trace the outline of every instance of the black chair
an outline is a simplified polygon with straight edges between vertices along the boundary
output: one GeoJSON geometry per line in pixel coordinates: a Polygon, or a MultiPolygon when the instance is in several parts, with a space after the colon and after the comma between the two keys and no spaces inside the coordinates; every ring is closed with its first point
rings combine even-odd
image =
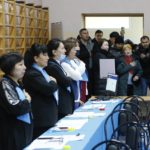
{"type": "MultiPolygon", "coordinates": [[[[146,150],[148,149],[149,141],[149,134],[136,114],[136,113],[138,111],[138,115],[139,113],[141,117],[141,109],[138,104],[131,102],[126,101],[121,103],[120,103],[115,107],[110,115],[110,117],[108,116],[111,120],[111,122],[113,129],[113,133],[111,137],[126,143],[127,144],[134,150],[141,150],[142,146],[144,150],[146,150]],[[113,117],[117,112],[118,114],[118,125],[115,129],[113,117]],[[133,108],[137,111],[133,111],[133,108]]],[[[106,139],[107,137],[107,132],[106,130],[105,133],[106,139]]],[[[106,129],[106,127],[104,125],[105,131],[106,129]]],[[[107,120],[106,122],[108,122],[107,120]]]]}
{"type": "Polygon", "coordinates": [[[143,114],[138,114],[139,112],[133,107],[132,106],[132,111],[134,111],[139,117],[141,121],[145,121],[149,119],[149,114],[150,116],[148,105],[145,100],[141,97],[139,96],[134,96],[136,95],[132,96],[129,96],[124,99],[123,102],[131,102],[139,106],[142,113],[143,114]]]}
{"type": "Polygon", "coordinates": [[[127,122],[119,126],[114,130],[112,135],[111,138],[112,139],[116,139],[120,141],[125,143],[130,146],[132,150],[148,150],[149,144],[149,138],[150,140],[149,134],[143,127],[140,123],[134,122],[127,122]],[[126,133],[126,134],[122,136],[122,134],[120,134],[120,129],[122,128],[125,127],[127,128],[126,133]]]}
{"type": "Polygon", "coordinates": [[[102,149],[101,146],[105,145],[106,146],[106,150],[131,150],[129,146],[128,145],[117,140],[106,140],[108,141],[103,141],[95,145],[91,150],[99,150],[97,149],[101,150],[102,149]]]}
{"type": "MultiPolygon", "coordinates": [[[[107,140],[111,138],[109,137],[108,139],[108,134],[110,137],[110,133],[108,133],[108,128],[112,128],[113,133],[116,127],[117,128],[119,126],[128,122],[130,122],[134,121],[139,123],[139,119],[137,115],[133,112],[125,109],[118,109],[120,110],[115,110],[111,112],[113,113],[109,114],[104,123],[104,128],[105,140],[107,140]],[[121,121],[120,118],[123,118],[121,121]]],[[[127,127],[126,126],[122,126],[124,127],[120,128],[120,130],[119,134],[125,135],[126,131],[127,131],[127,127]]]]}
{"type": "Polygon", "coordinates": [[[148,130],[150,136],[150,113],[148,105],[144,99],[142,97],[138,96],[128,96],[130,97],[126,97],[123,101],[124,102],[128,102],[126,101],[134,103],[138,105],[141,111],[140,113],[134,108],[132,108],[132,112],[133,110],[138,116],[140,120],[142,126],[147,130],[148,130]]]}
{"type": "MultiPolygon", "coordinates": [[[[141,117],[142,113],[142,112],[140,108],[137,104],[130,102],[122,102],[120,103],[114,107],[114,108],[112,112],[116,110],[123,109],[125,109],[132,112],[133,110],[134,107],[134,111],[135,109],[137,113],[138,111],[141,117]]],[[[124,112],[120,112],[119,114],[118,121],[118,126],[121,126],[119,125],[126,123],[126,122],[130,122],[137,121],[133,119],[135,118],[133,118],[131,113],[124,112]]],[[[121,131],[121,127],[120,130],[122,133],[123,134],[125,135],[126,131],[125,126],[124,128],[123,126],[121,131]]]]}
{"type": "Polygon", "coordinates": [[[126,101],[124,103],[124,101],[120,103],[115,106],[112,112],[119,109],[125,109],[133,112],[137,115],[138,114],[140,114],[141,117],[142,115],[142,111],[138,104],[134,103],[129,101],[130,102],[126,101]],[[134,110],[135,111],[133,111],[133,110],[134,110]],[[138,112],[139,113],[137,113],[137,112],[138,112]]]}

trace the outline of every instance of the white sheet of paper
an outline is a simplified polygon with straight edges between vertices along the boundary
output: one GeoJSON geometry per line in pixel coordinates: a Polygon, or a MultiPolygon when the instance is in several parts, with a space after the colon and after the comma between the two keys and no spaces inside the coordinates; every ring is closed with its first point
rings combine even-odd
{"type": "Polygon", "coordinates": [[[45,148],[52,149],[63,149],[63,148],[66,144],[67,143],[70,141],[76,141],[83,140],[85,136],[86,135],[80,134],[82,135],[68,135],[56,136],[52,136],[44,135],[40,136],[41,139],[38,139],[34,140],[30,146],[24,149],[25,150],[31,150],[36,149],[40,150],[45,148]],[[43,138],[52,138],[56,139],[56,140],[46,139],[42,139],[43,138]],[[57,139],[57,138],[62,138],[63,140],[64,141],[59,140],[61,141],[57,140],[57,139]]]}
{"type": "MultiPolygon", "coordinates": [[[[74,118],[89,118],[87,119],[95,117],[104,116],[105,114],[104,113],[100,113],[88,112],[75,112],[74,114],[69,117],[74,118]]],[[[104,104],[103,106],[105,107],[104,104]]]]}
{"type": "Polygon", "coordinates": [[[105,108],[106,106],[106,104],[102,104],[98,103],[96,104],[92,104],[83,106],[82,109],[90,109],[101,108],[105,108]]]}
{"type": "Polygon", "coordinates": [[[59,121],[56,125],[57,128],[64,127],[72,128],[77,129],[79,129],[83,127],[86,122],[87,124],[88,120],[89,119],[80,119],[74,120],[68,119],[70,120],[63,120],[59,121]]]}
{"type": "Polygon", "coordinates": [[[117,82],[117,80],[118,76],[114,74],[108,74],[107,80],[106,89],[108,91],[116,92],[117,82]]]}
{"type": "Polygon", "coordinates": [[[115,59],[101,59],[99,60],[100,74],[100,79],[105,78],[107,78],[107,75],[110,73],[115,74],[115,59]]]}
{"type": "Polygon", "coordinates": [[[75,112],[71,115],[67,117],[76,118],[88,118],[89,116],[93,116],[94,114],[94,112],[91,112],[86,111],[82,112],[75,112]]]}
{"type": "Polygon", "coordinates": [[[39,137],[43,138],[47,138],[52,137],[56,138],[59,137],[63,138],[63,140],[68,141],[76,141],[83,140],[85,136],[84,134],[79,134],[81,135],[67,135],[57,136],[53,136],[43,135],[39,137]]]}
{"type": "Polygon", "coordinates": [[[41,139],[40,140],[38,139],[37,139],[33,141],[31,145],[24,149],[25,150],[31,150],[35,149],[40,150],[45,148],[46,150],[46,148],[53,149],[63,149],[64,145],[67,145],[65,144],[69,141],[66,140],[63,140],[63,142],[59,141],[56,141],[52,142],[54,141],[47,139],[43,139],[45,140],[41,139]]]}

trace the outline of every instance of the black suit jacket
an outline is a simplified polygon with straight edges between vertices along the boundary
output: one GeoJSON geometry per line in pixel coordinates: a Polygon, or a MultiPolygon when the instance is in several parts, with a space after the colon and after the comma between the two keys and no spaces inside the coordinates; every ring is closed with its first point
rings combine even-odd
{"type": "Polygon", "coordinates": [[[89,51],[88,50],[82,42],[79,42],[80,50],[80,55],[79,53],[78,58],[82,60],[86,65],[86,69],[89,71],[90,66],[89,65],[90,61],[89,63],[90,59],[90,56],[91,58],[89,51]]]}
{"type": "Polygon", "coordinates": [[[30,95],[32,99],[31,104],[32,104],[32,108],[34,125],[36,127],[49,127],[54,126],[58,119],[58,109],[57,105],[56,100],[53,94],[58,88],[57,84],[53,81],[47,82],[45,78],[43,76],[41,72],[33,68],[27,70],[24,76],[23,80],[24,86],[27,91],[30,95]]]}
{"type": "Polygon", "coordinates": [[[59,87],[59,103],[58,107],[59,109],[59,113],[65,116],[65,115],[73,113],[74,107],[74,100],[72,90],[70,91],[66,88],[70,87],[72,80],[71,78],[66,76],[66,74],[61,66],[58,62],[53,59],[50,59],[48,63],[48,66],[45,68],[49,75],[53,76],[57,81],[57,83],[59,87]]]}

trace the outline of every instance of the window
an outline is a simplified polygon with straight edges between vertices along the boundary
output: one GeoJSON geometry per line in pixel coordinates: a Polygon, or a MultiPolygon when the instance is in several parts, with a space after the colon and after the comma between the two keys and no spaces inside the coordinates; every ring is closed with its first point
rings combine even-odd
{"type": "Polygon", "coordinates": [[[93,16],[95,17],[90,16],[92,17],[85,17],[85,28],[92,29],[99,29],[97,28],[106,29],[113,28],[120,29],[121,27],[125,27],[127,30],[129,27],[129,17],[99,17],[93,16]]]}

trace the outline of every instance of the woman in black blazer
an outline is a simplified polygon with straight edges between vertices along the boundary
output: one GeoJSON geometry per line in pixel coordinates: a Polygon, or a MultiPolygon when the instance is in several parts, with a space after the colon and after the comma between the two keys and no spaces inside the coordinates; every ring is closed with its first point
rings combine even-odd
{"type": "Polygon", "coordinates": [[[47,71],[49,75],[53,76],[57,81],[59,89],[59,102],[58,106],[59,114],[59,119],[60,119],[65,116],[69,114],[72,114],[74,109],[74,99],[72,91],[70,86],[72,81],[73,80],[69,77],[67,77],[65,72],[61,66],[60,64],[62,59],[66,56],[64,54],[66,51],[62,42],[58,39],[53,39],[50,41],[49,42],[47,46],[48,48],[48,53],[50,58],[48,62],[48,66],[46,67],[46,71],[47,71]]]}
{"type": "Polygon", "coordinates": [[[31,103],[31,98],[29,95],[23,88],[19,81],[20,80],[21,80],[24,75],[26,67],[25,68],[23,57],[21,56],[17,53],[9,52],[11,53],[5,54],[0,57],[0,68],[5,74],[2,78],[0,82],[0,150],[21,150],[27,146],[32,140],[32,123],[31,108],[30,101],[31,103]]]}
{"type": "Polygon", "coordinates": [[[34,125],[33,134],[33,139],[37,138],[40,135],[48,129],[53,126],[54,126],[58,119],[58,111],[57,104],[58,98],[57,93],[58,95],[57,89],[58,89],[56,81],[53,77],[49,76],[43,68],[47,66],[48,60],[49,59],[46,46],[42,46],[35,44],[33,44],[30,50],[26,52],[25,57],[25,62],[27,69],[27,70],[23,79],[23,81],[25,88],[29,93],[31,95],[32,101],[33,121],[34,125]]]}

